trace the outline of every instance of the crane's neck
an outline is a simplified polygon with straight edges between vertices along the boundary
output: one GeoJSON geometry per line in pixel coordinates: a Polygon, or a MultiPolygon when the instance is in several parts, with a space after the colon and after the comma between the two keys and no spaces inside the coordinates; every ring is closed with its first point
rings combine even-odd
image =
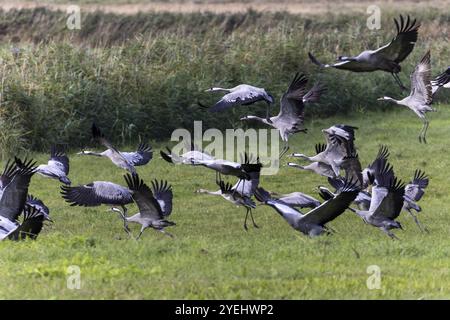
{"type": "Polygon", "coordinates": [[[396,104],[401,105],[405,105],[401,102],[404,100],[397,100],[387,96],[382,97],[377,100],[384,101],[390,101],[396,104]]]}
{"type": "Polygon", "coordinates": [[[195,192],[203,194],[216,195],[221,195],[221,191],[220,190],[216,191],[211,191],[204,189],[199,189],[195,192]]]}
{"type": "Polygon", "coordinates": [[[241,120],[254,120],[268,125],[272,125],[266,118],[262,118],[257,116],[255,116],[250,115],[240,119],[241,120]]]}
{"type": "Polygon", "coordinates": [[[83,151],[78,154],[85,155],[96,156],[100,157],[105,156],[103,152],[101,153],[90,151],[83,151]]]}
{"type": "Polygon", "coordinates": [[[234,88],[230,89],[218,87],[213,87],[207,90],[209,92],[214,92],[218,91],[221,92],[219,91],[225,92],[229,92],[234,88]]]}

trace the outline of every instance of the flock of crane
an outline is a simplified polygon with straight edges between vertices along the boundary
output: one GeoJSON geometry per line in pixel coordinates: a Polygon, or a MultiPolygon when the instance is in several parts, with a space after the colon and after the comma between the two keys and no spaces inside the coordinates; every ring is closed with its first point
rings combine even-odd
{"type": "MultiPolygon", "coordinates": [[[[322,130],[326,144],[316,144],[316,154],[311,156],[295,153],[290,156],[310,162],[306,165],[289,162],[287,166],[313,172],[327,178],[332,190],[321,185],[318,192],[323,202],[300,192],[281,194],[266,190],[259,185],[262,164],[257,156],[244,154],[240,163],[216,158],[193,145],[182,155],[173,154],[170,149],[160,151],[161,157],[169,163],[204,167],[215,171],[218,190],[198,189],[197,193],[218,196],[246,210],[244,227],[247,231],[247,220],[250,215],[253,226],[257,228],[252,212],[257,206],[253,199],[276,210],[293,228],[309,236],[315,236],[334,231],[326,225],[348,209],[358,215],[365,223],[378,228],[392,238],[397,238],[391,230],[403,228],[396,219],[402,211],[406,211],[422,231],[428,231],[419,221],[416,213],[422,210],[417,203],[423,196],[430,179],[418,168],[409,183],[405,184],[395,175],[393,167],[388,161],[389,151],[386,146],[381,146],[375,160],[362,169],[355,144],[355,127],[338,124],[322,130]],[[234,177],[238,182],[232,184],[223,180],[222,175],[234,177]],[[301,213],[302,209],[309,209],[308,213],[301,213]]],[[[153,149],[147,144],[141,143],[135,152],[121,152],[112,145],[94,122],[92,126],[93,139],[106,148],[104,152],[82,151],[77,154],[109,158],[116,166],[128,171],[124,178],[127,187],[107,181],[97,181],[73,187],[69,178],[69,159],[63,148],[52,146],[49,163],[37,166],[33,160],[16,158],[12,161],[8,161],[0,178],[0,239],[36,239],[46,221],[52,222],[48,207],[39,199],[27,193],[31,179],[35,173],[61,181],[61,196],[73,206],[92,206],[107,205],[120,216],[125,231],[132,237],[128,222],[141,224],[138,240],[145,229],[152,228],[172,237],[165,229],[176,224],[167,220],[172,211],[173,194],[171,185],[166,181],[151,180],[150,187],[141,179],[135,167],[148,164],[153,157],[153,149]],[[135,202],[140,212],[128,217],[126,205],[135,202]]],[[[277,116],[270,116],[270,107],[275,98],[264,89],[244,84],[229,89],[214,87],[206,91],[220,91],[226,93],[219,101],[209,108],[199,102],[200,106],[214,112],[220,112],[238,106],[245,106],[261,101],[267,102],[266,117],[246,116],[243,121],[258,121],[277,129],[284,143],[280,158],[289,150],[288,138],[295,133],[307,131],[304,125],[304,104],[317,102],[327,88],[319,82],[307,91],[308,78],[304,75],[297,73],[280,100],[280,110],[277,116]]],[[[400,64],[412,51],[417,40],[420,23],[400,15],[395,21],[397,33],[390,43],[376,50],[367,50],[354,57],[339,56],[335,64],[322,64],[310,52],[309,57],[313,63],[323,68],[331,67],[356,72],[370,72],[378,70],[390,72],[398,84],[404,89],[398,75],[401,69],[400,64]]],[[[431,107],[433,97],[440,88],[450,88],[450,67],[433,79],[431,75],[431,58],[428,50],[411,75],[411,94],[400,101],[386,96],[379,99],[393,102],[409,107],[424,122],[418,140],[425,143],[428,123],[424,113],[435,110],[431,107]]]]}

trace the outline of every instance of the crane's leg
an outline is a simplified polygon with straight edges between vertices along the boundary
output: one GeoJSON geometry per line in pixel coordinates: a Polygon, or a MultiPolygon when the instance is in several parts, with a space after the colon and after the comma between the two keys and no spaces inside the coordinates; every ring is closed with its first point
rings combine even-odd
{"type": "Polygon", "coordinates": [[[419,137],[419,142],[422,143],[427,143],[426,138],[426,134],[429,124],[428,120],[423,116],[421,118],[423,122],[423,126],[420,132],[419,137]]]}
{"type": "Polygon", "coordinates": [[[120,217],[123,221],[124,225],[123,224],[124,229],[127,233],[127,234],[131,235],[131,231],[128,226],[128,224],[126,218],[126,214],[127,210],[125,206],[121,206],[123,210],[122,212],[119,208],[113,207],[112,206],[110,210],[114,212],[118,212],[120,216],[120,217]]]}
{"type": "Polygon", "coordinates": [[[139,234],[136,239],[137,240],[139,240],[145,229],[145,228],[146,227],[142,226],[139,234]]]}
{"type": "Polygon", "coordinates": [[[398,75],[399,74],[393,73],[391,73],[394,78],[396,82],[400,87],[402,91],[408,90],[407,89],[402,83],[398,75]]]}
{"type": "Polygon", "coordinates": [[[246,214],[244,222],[244,229],[247,231],[248,230],[247,223],[248,216],[249,212],[249,208],[246,208],[247,211],[246,214]]]}
{"type": "Polygon", "coordinates": [[[258,224],[257,226],[254,220],[253,215],[251,209],[248,209],[250,213],[250,215],[253,225],[255,228],[259,228],[258,224]]]}
{"type": "Polygon", "coordinates": [[[416,224],[419,228],[421,232],[424,232],[429,233],[428,229],[426,227],[422,226],[422,225],[419,221],[416,215],[412,213],[412,211],[411,210],[407,210],[407,211],[409,214],[414,220],[416,224]]]}
{"type": "Polygon", "coordinates": [[[279,159],[281,159],[286,153],[289,149],[289,145],[288,141],[286,141],[281,153],[280,154],[279,159]]]}

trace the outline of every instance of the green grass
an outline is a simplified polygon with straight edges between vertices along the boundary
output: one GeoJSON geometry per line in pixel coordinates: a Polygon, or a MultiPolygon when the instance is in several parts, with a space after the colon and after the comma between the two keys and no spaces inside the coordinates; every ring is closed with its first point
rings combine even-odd
{"type": "MultiPolygon", "coordinates": [[[[320,130],[335,123],[345,123],[358,126],[356,143],[362,164],[366,165],[374,158],[381,143],[389,145],[391,153],[390,160],[398,176],[408,182],[416,168],[422,168],[432,179],[421,204],[423,210],[419,218],[430,230],[429,234],[421,234],[411,218],[404,214],[399,218],[405,229],[396,232],[401,241],[392,241],[379,230],[365,224],[350,211],[331,223],[337,234],[310,239],[292,229],[269,207],[258,207],[254,216],[261,229],[243,230],[244,209],[233,206],[223,199],[193,194],[197,188],[214,188],[214,173],[202,168],[169,165],[157,156],[149,165],[137,170],[148,183],[152,178],[167,179],[172,183],[175,196],[172,218],[178,225],[169,229],[177,238],[171,239],[152,230],[147,230],[140,241],[127,239],[118,217],[106,211],[106,207],[90,208],[69,207],[60,197],[58,182],[44,179],[38,176],[33,178],[31,192],[45,201],[51,209],[54,225],[46,228],[37,241],[14,242],[6,241],[0,243],[0,298],[25,299],[33,298],[54,299],[115,299],[119,298],[174,299],[254,299],[313,299],[318,298],[373,299],[386,298],[431,299],[450,298],[450,251],[448,229],[450,223],[447,169],[450,165],[449,157],[450,113],[447,105],[437,105],[439,112],[430,115],[431,122],[427,145],[419,144],[416,138],[422,123],[408,110],[393,105],[390,113],[362,113],[350,118],[338,117],[306,123],[310,132],[306,135],[296,135],[292,141],[293,150],[312,154],[314,144],[323,140],[320,130]],[[81,290],[69,290],[66,286],[66,273],[68,265],[78,265],[81,269],[81,290]],[[379,265],[382,276],[382,290],[367,290],[368,265],[379,265]]],[[[326,180],[310,173],[282,167],[278,175],[262,177],[261,186],[281,192],[302,191],[316,196],[317,185],[326,184],[326,180]]],[[[98,180],[109,180],[123,184],[122,172],[104,159],[71,156],[71,178],[75,184],[98,180]]],[[[38,161],[45,161],[47,155],[33,154],[38,161]]],[[[130,214],[137,210],[130,205],[130,214]]],[[[375,108],[376,101],[367,108],[375,108]]],[[[136,225],[133,230],[136,235],[138,230],[136,225]]]]}

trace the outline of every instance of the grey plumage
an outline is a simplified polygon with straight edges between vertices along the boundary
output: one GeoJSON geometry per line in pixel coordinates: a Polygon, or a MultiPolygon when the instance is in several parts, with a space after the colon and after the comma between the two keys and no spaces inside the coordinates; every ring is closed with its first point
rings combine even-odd
{"type": "Polygon", "coordinates": [[[61,186],[61,196],[72,206],[80,206],[91,207],[103,205],[107,205],[111,207],[111,211],[118,212],[123,222],[124,230],[130,235],[130,231],[126,223],[126,216],[127,210],[126,205],[133,202],[131,191],[129,189],[114,183],[106,181],[95,181],[87,184],[74,187],[66,186],[61,186]],[[117,206],[121,206],[122,210],[118,209],[117,206]]]}
{"type": "Polygon", "coordinates": [[[123,154],[117,149],[106,139],[104,135],[100,130],[95,123],[93,123],[91,129],[93,137],[96,141],[108,149],[103,152],[98,153],[87,151],[83,151],[77,154],[92,155],[109,158],[113,163],[115,165],[118,167],[126,170],[135,175],[136,171],[134,167],[133,160],[135,158],[129,155],[127,156],[123,154]]]}
{"type": "Polygon", "coordinates": [[[63,148],[54,145],[51,149],[51,155],[49,160],[47,164],[42,164],[37,167],[36,172],[43,176],[54,179],[58,179],[61,182],[69,186],[72,183],[68,177],[70,165],[69,167],[69,159],[66,154],[63,148]]]}
{"type": "Polygon", "coordinates": [[[288,141],[290,136],[298,132],[304,132],[308,131],[304,127],[304,102],[317,102],[322,93],[326,90],[324,86],[320,84],[316,84],[310,91],[306,93],[306,85],[308,81],[305,75],[296,73],[286,92],[283,95],[280,101],[280,111],[278,115],[266,119],[255,116],[247,116],[240,119],[243,120],[255,120],[270,126],[278,130],[281,138],[285,143],[280,156],[281,157],[286,153],[289,148],[288,141]]]}
{"type": "Polygon", "coordinates": [[[310,157],[303,154],[297,153],[292,154],[293,157],[301,158],[314,163],[319,163],[318,166],[322,163],[328,166],[322,166],[321,170],[317,170],[316,168],[312,168],[314,171],[332,178],[334,176],[330,174],[322,174],[327,172],[326,167],[330,166],[335,176],[339,176],[339,169],[342,164],[343,158],[350,157],[356,153],[354,144],[356,127],[340,124],[338,125],[334,125],[329,128],[322,130],[325,136],[327,144],[325,149],[321,148],[319,150],[316,144],[316,152],[319,151],[316,155],[310,157]]]}
{"type": "Polygon", "coordinates": [[[137,239],[139,239],[145,229],[152,228],[168,235],[173,236],[164,230],[166,227],[175,225],[175,223],[165,219],[172,213],[172,198],[173,196],[171,186],[168,186],[166,181],[160,182],[152,182],[153,192],[137,174],[133,175],[127,174],[124,177],[130,190],[132,190],[132,198],[139,208],[139,212],[133,216],[125,218],[126,222],[131,222],[141,224],[141,229],[137,239]]]}
{"type": "MultiPolygon", "coordinates": [[[[259,101],[265,101],[267,104],[267,119],[269,116],[269,110],[270,106],[274,101],[273,96],[268,93],[264,88],[260,88],[246,84],[242,84],[235,87],[227,89],[227,88],[214,87],[205,91],[210,92],[217,92],[215,91],[227,92],[224,96],[210,108],[208,110],[212,112],[220,112],[237,106],[244,105],[249,105],[255,103],[259,101]]],[[[204,108],[208,108],[207,107],[199,102],[199,105],[204,108]]]]}
{"type": "Polygon", "coordinates": [[[305,215],[299,211],[279,200],[271,197],[269,193],[262,188],[258,188],[255,194],[257,200],[275,209],[289,224],[293,228],[311,237],[320,235],[325,232],[329,233],[329,229],[325,225],[336,218],[344,212],[355,198],[359,192],[359,188],[349,180],[344,187],[335,195],[331,197],[319,206],[311,210],[305,215]]]}
{"type": "Polygon", "coordinates": [[[324,64],[320,62],[309,52],[309,57],[312,62],[317,65],[324,68],[332,67],[338,69],[346,70],[354,72],[370,72],[379,70],[391,73],[395,80],[402,89],[404,88],[398,76],[401,69],[400,63],[412,52],[418,37],[418,31],[420,24],[416,23],[416,19],[411,20],[409,16],[405,19],[401,14],[399,19],[394,19],[397,33],[390,43],[375,50],[367,50],[360,53],[359,55],[351,57],[342,56],[338,57],[338,62],[333,64],[324,64]]]}
{"type": "Polygon", "coordinates": [[[297,208],[303,209],[304,208],[314,208],[320,205],[320,201],[319,201],[313,197],[308,195],[301,192],[294,192],[286,194],[281,194],[274,192],[269,192],[270,195],[275,198],[279,200],[292,207],[297,208]]]}
{"type": "Polygon", "coordinates": [[[390,101],[407,107],[415,113],[424,123],[419,135],[419,142],[423,142],[426,143],[426,135],[429,124],[429,122],[426,117],[426,113],[430,111],[437,111],[431,107],[432,101],[431,70],[431,64],[430,51],[428,51],[417,66],[411,76],[411,90],[410,95],[401,100],[397,100],[387,96],[377,99],[379,100],[390,101]]]}
{"type": "Polygon", "coordinates": [[[106,181],[95,181],[88,184],[73,187],[65,186],[61,186],[61,193],[63,198],[73,206],[83,206],[90,207],[104,205],[109,205],[113,206],[118,205],[122,206],[133,202],[130,190],[120,185],[106,181]]]}
{"type": "Polygon", "coordinates": [[[413,210],[417,212],[421,212],[421,207],[417,203],[422,198],[429,183],[429,177],[421,170],[417,169],[414,174],[413,178],[405,187],[403,210],[407,211],[409,215],[413,218],[416,224],[422,232],[428,230],[422,226],[413,210]]]}
{"type": "Polygon", "coordinates": [[[239,163],[222,159],[217,159],[208,154],[198,150],[191,150],[179,156],[175,154],[167,147],[167,153],[161,150],[160,152],[163,159],[170,163],[177,163],[198,166],[202,166],[214,170],[216,173],[216,180],[218,179],[218,175],[229,175],[248,180],[250,179],[249,171],[256,170],[262,165],[259,163],[255,163],[249,159],[247,154],[245,155],[245,159],[243,163],[239,163]]]}
{"type": "Polygon", "coordinates": [[[361,210],[351,209],[356,213],[368,224],[378,228],[392,238],[397,238],[390,230],[394,229],[402,228],[401,224],[395,220],[399,215],[402,209],[404,203],[405,185],[393,175],[392,167],[386,162],[381,168],[377,168],[374,173],[377,184],[372,187],[372,194],[370,206],[368,210],[361,210]]]}
{"type": "MultiPolygon", "coordinates": [[[[262,166],[258,158],[255,165],[248,169],[249,179],[241,179],[234,185],[227,183],[220,179],[217,179],[216,182],[219,187],[219,191],[211,191],[203,189],[200,189],[195,192],[199,193],[220,196],[226,200],[238,206],[243,206],[246,210],[246,214],[244,222],[244,229],[247,230],[247,221],[249,214],[250,216],[254,227],[258,228],[254,220],[252,211],[256,206],[251,198],[259,185],[261,168],[262,166]]],[[[249,158],[246,158],[245,162],[249,162],[249,158]]]]}

